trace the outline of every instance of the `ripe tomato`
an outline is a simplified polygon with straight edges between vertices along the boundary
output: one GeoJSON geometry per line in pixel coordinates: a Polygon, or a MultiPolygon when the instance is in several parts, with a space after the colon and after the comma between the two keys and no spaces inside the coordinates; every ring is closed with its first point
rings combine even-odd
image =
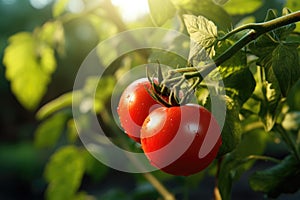
{"type": "Polygon", "coordinates": [[[124,91],[121,96],[117,110],[119,117],[121,125],[127,135],[134,140],[140,143],[140,130],[145,119],[149,114],[153,110],[158,107],[162,106],[150,96],[147,90],[151,88],[151,85],[147,78],[141,78],[131,83],[124,91]]]}
{"type": "Polygon", "coordinates": [[[142,147],[147,157],[152,165],[170,174],[186,176],[199,172],[208,166],[215,158],[222,143],[219,125],[210,112],[203,107],[195,104],[188,104],[186,105],[167,108],[165,107],[161,107],[151,112],[145,120],[141,130],[141,141],[142,147]]]}

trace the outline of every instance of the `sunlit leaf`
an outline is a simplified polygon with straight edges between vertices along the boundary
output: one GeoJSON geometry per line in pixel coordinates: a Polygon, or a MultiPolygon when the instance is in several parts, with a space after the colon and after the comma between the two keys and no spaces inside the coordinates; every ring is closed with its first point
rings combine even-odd
{"type": "Polygon", "coordinates": [[[205,60],[208,54],[211,58],[215,55],[214,44],[216,40],[217,36],[217,28],[213,22],[209,20],[202,16],[186,15],[183,16],[186,27],[191,39],[191,44],[189,57],[189,61],[194,65],[198,65],[198,63],[205,60]],[[203,50],[207,50],[205,51],[203,53],[203,50]]]}
{"type": "Polygon", "coordinates": [[[63,108],[70,107],[72,104],[72,97],[73,93],[71,92],[67,93],[66,93],[51,101],[39,109],[36,115],[37,119],[41,120],[47,117],[57,111],[62,109],[63,108]]]}
{"type": "Polygon", "coordinates": [[[174,6],[170,0],[163,0],[165,1],[157,0],[148,0],[148,2],[152,19],[154,23],[158,26],[160,26],[164,24],[168,19],[172,18],[175,14],[176,10],[174,6]]]}
{"type": "Polygon", "coordinates": [[[45,178],[49,183],[48,187],[46,191],[46,196],[48,200],[60,200],[71,199],[77,191],[81,183],[82,178],[84,171],[84,158],[80,156],[80,151],[74,146],[65,146],[57,151],[51,156],[50,160],[47,164],[45,170],[45,178]]]}
{"type": "Polygon", "coordinates": [[[46,43],[53,48],[57,50],[57,51],[60,55],[64,55],[65,49],[65,42],[64,29],[63,25],[61,21],[57,20],[58,21],[51,21],[47,22],[41,27],[36,29],[38,36],[40,40],[46,43]]]}
{"type": "Polygon", "coordinates": [[[91,96],[95,99],[92,102],[91,108],[94,108],[96,112],[100,112],[104,107],[107,100],[111,95],[113,91],[115,84],[115,78],[114,80],[113,76],[104,76],[106,77],[102,77],[99,81],[98,77],[89,77],[86,82],[84,88],[84,93],[88,95],[93,95],[91,96]],[[95,95],[94,93],[95,91],[95,95]]]}
{"type": "Polygon", "coordinates": [[[35,145],[40,148],[51,147],[55,145],[63,131],[65,127],[66,120],[68,116],[67,114],[62,112],[63,113],[59,113],[44,121],[40,124],[35,132],[35,145]]]}
{"type": "Polygon", "coordinates": [[[230,0],[213,0],[213,2],[219,5],[223,5],[229,1],[230,0]]]}
{"type": "Polygon", "coordinates": [[[155,63],[159,62],[161,64],[168,65],[166,66],[171,66],[175,68],[179,66],[181,67],[186,65],[187,62],[186,59],[178,55],[168,51],[154,50],[152,50],[152,51],[148,58],[148,62],[151,63],[155,63]]]}
{"type": "Polygon", "coordinates": [[[73,118],[71,119],[67,122],[67,137],[70,143],[75,143],[78,137],[78,133],[76,128],[74,119],[73,118]]]}
{"type": "Polygon", "coordinates": [[[50,75],[53,73],[56,67],[56,62],[54,53],[53,49],[44,43],[40,43],[36,40],[32,34],[26,32],[22,32],[14,35],[9,38],[9,46],[5,50],[4,57],[3,61],[6,67],[6,77],[11,83],[11,87],[13,92],[22,105],[26,108],[31,110],[37,107],[42,98],[46,91],[47,86],[51,79],[50,75]]]}
{"type": "Polygon", "coordinates": [[[294,111],[290,112],[286,113],[286,114],[283,121],[282,120],[282,125],[285,130],[296,130],[294,131],[300,130],[300,111],[294,111]]]}
{"type": "Polygon", "coordinates": [[[229,14],[234,15],[240,15],[252,13],[257,10],[257,9],[263,5],[263,1],[259,0],[251,0],[243,1],[242,5],[240,0],[229,0],[224,6],[225,9],[229,14]]]}
{"type": "Polygon", "coordinates": [[[53,6],[52,11],[52,13],[53,17],[57,17],[61,15],[65,10],[65,9],[68,4],[70,0],[56,0],[56,1],[53,6]]]}
{"type": "MultiPolygon", "coordinates": [[[[299,11],[300,9],[300,2],[297,0],[287,0],[286,3],[286,7],[292,10],[293,11],[299,11]]],[[[296,31],[300,32],[298,31],[300,31],[300,23],[297,23],[297,26],[296,31]]]]}
{"type": "Polygon", "coordinates": [[[202,1],[196,0],[171,0],[175,7],[181,11],[181,13],[186,14],[190,14],[198,16],[200,15],[214,22],[218,28],[218,30],[220,30],[227,31],[231,29],[231,18],[229,14],[220,6],[216,4],[211,0],[200,0],[202,1]]]}

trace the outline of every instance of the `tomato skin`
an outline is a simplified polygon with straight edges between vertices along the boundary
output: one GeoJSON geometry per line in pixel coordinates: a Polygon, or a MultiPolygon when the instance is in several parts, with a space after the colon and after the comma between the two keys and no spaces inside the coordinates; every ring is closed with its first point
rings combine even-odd
{"type": "Polygon", "coordinates": [[[135,141],[140,143],[140,130],[145,119],[153,109],[157,108],[162,106],[151,97],[147,90],[151,88],[151,84],[147,78],[141,78],[131,83],[123,92],[120,99],[117,111],[118,113],[121,125],[127,135],[135,141]]]}
{"type": "Polygon", "coordinates": [[[144,151],[151,164],[156,167],[169,174],[185,176],[197,173],[207,167],[215,158],[222,143],[219,125],[215,119],[207,109],[195,104],[188,104],[186,105],[167,108],[165,107],[158,108],[150,113],[150,114],[145,120],[141,132],[141,143],[144,151]]]}

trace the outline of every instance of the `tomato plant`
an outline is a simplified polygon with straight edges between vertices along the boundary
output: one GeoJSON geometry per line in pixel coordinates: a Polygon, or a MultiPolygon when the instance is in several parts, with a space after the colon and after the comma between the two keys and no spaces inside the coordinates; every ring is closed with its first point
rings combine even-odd
{"type": "Polygon", "coordinates": [[[155,109],[146,119],[141,130],[141,143],[143,149],[151,163],[158,168],[170,174],[187,176],[198,172],[206,168],[215,158],[218,152],[221,143],[220,129],[216,121],[209,111],[205,109],[205,108],[195,104],[186,104],[188,105],[170,107],[170,108],[163,107],[155,109]]]}
{"type": "MultiPolygon", "coordinates": [[[[89,199],[90,191],[82,192],[81,182],[86,174],[100,183],[103,177],[114,176],[108,169],[91,156],[81,143],[86,133],[94,134],[97,127],[93,122],[99,122],[110,140],[120,148],[141,153],[141,147],[153,165],[174,176],[159,171],[142,173],[134,176],[127,174],[128,182],[133,183],[134,189],[123,192],[120,197],[118,192],[100,195],[99,199],[157,199],[162,197],[166,199],[200,199],[204,193],[217,200],[244,199],[247,195],[240,197],[241,184],[245,185],[252,199],[286,197],[286,193],[294,193],[295,199],[299,199],[300,133],[299,106],[300,82],[300,5],[298,0],[274,1],[250,0],[246,1],[232,0],[148,0],[149,13],[135,21],[126,21],[110,0],[105,0],[92,4],[88,1],[81,1],[81,6],[68,5],[68,0],[53,2],[49,20],[31,30],[32,23],[28,23],[24,29],[16,33],[15,25],[3,54],[5,77],[11,84],[5,84],[24,108],[35,113],[37,118],[33,144],[53,154],[45,165],[45,181],[49,184],[45,192],[47,199],[89,199]],[[71,79],[81,87],[62,88],[59,92],[52,91],[62,86],[66,78],[76,74],[77,67],[84,55],[82,48],[78,48],[78,37],[84,45],[94,35],[93,42],[107,45],[97,49],[87,56],[96,60],[84,60],[84,64],[98,69],[90,73],[90,68],[82,73],[87,75],[86,81],[71,79]],[[123,75],[146,64],[149,68],[142,68],[144,73],[150,79],[141,79],[129,86],[121,97],[121,87],[116,88],[123,75]],[[224,116],[224,126],[219,130],[210,112],[214,106],[210,99],[217,99],[226,106],[226,113],[215,113],[224,116]],[[214,125],[217,142],[212,146],[204,141],[211,133],[206,130],[210,120],[214,125]],[[215,179],[208,193],[200,188],[201,180],[211,177],[215,179]],[[130,138],[126,137],[116,124],[113,111],[119,113],[121,125],[130,138]],[[149,34],[137,34],[142,29],[151,30],[173,30],[164,35],[154,31],[149,34]],[[152,63],[160,63],[170,68],[152,73],[152,63]],[[121,99],[120,104],[113,104],[112,96],[116,93],[121,99]],[[200,158],[197,154],[202,148],[207,149],[207,154],[200,158]],[[80,119],[75,119],[72,107],[82,114],[80,119]],[[196,100],[193,105],[186,105],[191,94],[196,100]],[[144,46],[131,51],[123,51],[129,47],[144,46]],[[119,32],[129,37],[118,40],[119,32]],[[105,43],[106,38],[116,38],[113,42],[105,43]],[[173,53],[173,49],[180,49],[180,55],[173,53]],[[166,182],[173,184],[174,188],[164,186],[166,182]],[[178,34],[185,36],[188,40],[182,41],[178,34]],[[160,44],[167,44],[164,49],[158,48],[160,44]],[[157,77],[157,83],[151,82],[152,77],[157,77]],[[212,85],[206,78],[217,81],[212,85]],[[99,81],[99,71],[104,73],[99,81]],[[140,142],[140,131],[142,135],[141,145],[135,142],[140,142]],[[75,6],[83,9],[74,11],[75,6]],[[176,177],[181,174],[187,177],[176,177]],[[188,195],[187,188],[192,192],[188,195]]],[[[87,138],[94,143],[88,146],[88,150],[101,154],[105,149],[94,144],[109,145],[110,141],[104,141],[104,135],[96,134],[87,138]]],[[[110,153],[105,160],[123,161],[131,156],[112,157],[110,153]]],[[[10,123],[3,123],[10,131],[12,126],[10,117],[4,118],[10,123]]],[[[140,166],[138,162],[123,162],[122,165],[140,166]]]]}
{"type": "Polygon", "coordinates": [[[148,90],[151,90],[151,84],[147,78],[142,78],[133,82],[125,89],[120,98],[118,106],[118,113],[120,120],[121,125],[124,129],[127,135],[134,140],[140,143],[140,130],[144,121],[151,111],[156,108],[162,106],[158,102],[151,97],[148,90]]]}

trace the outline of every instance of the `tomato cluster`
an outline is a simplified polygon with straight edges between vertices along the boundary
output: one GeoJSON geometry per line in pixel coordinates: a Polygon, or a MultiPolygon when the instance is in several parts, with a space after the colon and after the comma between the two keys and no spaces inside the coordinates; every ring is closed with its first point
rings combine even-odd
{"type": "Polygon", "coordinates": [[[151,97],[149,91],[153,89],[151,84],[146,77],[135,81],[128,86],[124,91],[120,99],[118,107],[118,113],[121,125],[127,135],[137,142],[141,143],[142,149],[152,165],[169,174],[186,176],[197,173],[207,167],[215,158],[222,143],[220,129],[217,122],[210,112],[200,105],[194,104],[188,104],[180,106],[165,107],[151,97]]]}

